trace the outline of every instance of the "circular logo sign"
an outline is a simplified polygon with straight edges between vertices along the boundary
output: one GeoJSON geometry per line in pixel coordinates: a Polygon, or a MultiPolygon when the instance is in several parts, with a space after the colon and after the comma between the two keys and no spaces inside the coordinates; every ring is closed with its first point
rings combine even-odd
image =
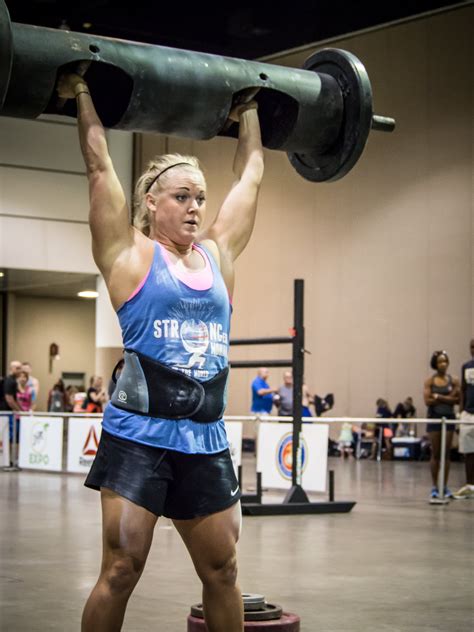
{"type": "MultiPolygon", "coordinates": [[[[276,463],[279,474],[286,480],[292,480],[293,450],[293,434],[290,432],[283,436],[277,444],[276,453],[276,463]]],[[[301,455],[301,469],[303,473],[306,466],[306,461],[307,447],[303,438],[300,443],[301,455]]]]}

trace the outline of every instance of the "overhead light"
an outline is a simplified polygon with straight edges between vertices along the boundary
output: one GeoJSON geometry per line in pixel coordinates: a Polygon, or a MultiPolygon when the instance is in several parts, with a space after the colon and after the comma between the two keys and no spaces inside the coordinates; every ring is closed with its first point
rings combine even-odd
{"type": "Polygon", "coordinates": [[[4,277],[4,272],[1,272],[0,270],[0,278],[4,277]]]}
{"type": "Polygon", "coordinates": [[[98,293],[97,291],[90,290],[87,290],[83,291],[78,292],[78,294],[76,295],[82,298],[88,298],[90,299],[97,298],[99,294],[98,293]]]}

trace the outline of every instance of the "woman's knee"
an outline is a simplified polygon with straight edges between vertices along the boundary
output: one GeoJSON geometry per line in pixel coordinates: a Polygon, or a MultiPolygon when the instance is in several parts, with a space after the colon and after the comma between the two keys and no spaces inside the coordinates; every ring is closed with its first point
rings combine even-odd
{"type": "Polygon", "coordinates": [[[238,571],[237,566],[237,559],[235,553],[223,561],[204,567],[199,574],[204,585],[219,585],[234,586],[237,581],[237,575],[238,571]]]}
{"type": "Polygon", "coordinates": [[[113,559],[110,563],[106,565],[102,572],[102,578],[106,583],[110,592],[117,595],[131,593],[137,582],[144,568],[144,562],[132,556],[121,556],[123,557],[113,559]]]}

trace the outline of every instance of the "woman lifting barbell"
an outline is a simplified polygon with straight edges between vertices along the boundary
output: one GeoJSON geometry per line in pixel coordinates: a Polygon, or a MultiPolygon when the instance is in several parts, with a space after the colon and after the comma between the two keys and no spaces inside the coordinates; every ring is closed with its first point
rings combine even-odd
{"type": "Polygon", "coordinates": [[[206,623],[210,632],[235,632],[243,630],[242,596],[237,584],[236,545],[241,527],[240,492],[230,457],[223,418],[228,370],[227,356],[235,261],[248,243],[253,229],[259,188],[263,174],[263,154],[256,101],[234,105],[228,117],[239,124],[239,137],[233,166],[236,179],[210,228],[203,230],[206,207],[206,183],[197,158],[175,154],[163,155],[151,161],[136,184],[134,227],[130,223],[126,199],[109,155],[104,129],[95,110],[86,80],[77,74],[61,76],[57,89],[60,98],[76,99],[80,143],[87,170],[90,195],[90,224],[94,259],[103,276],[122,328],[125,362],[111,400],[104,413],[103,432],[96,458],[85,484],[101,492],[103,520],[103,555],[100,575],[83,611],[82,628],[85,632],[120,630],[129,598],[143,570],[159,515],[172,519],[189,552],[203,586],[203,600],[206,623]]]}

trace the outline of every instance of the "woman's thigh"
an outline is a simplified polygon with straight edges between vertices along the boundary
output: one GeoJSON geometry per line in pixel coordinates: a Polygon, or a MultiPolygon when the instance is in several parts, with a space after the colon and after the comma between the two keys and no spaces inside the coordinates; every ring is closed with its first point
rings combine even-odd
{"type": "Polygon", "coordinates": [[[103,563],[107,566],[118,558],[127,557],[133,560],[137,566],[145,563],[152,542],[154,530],[158,517],[146,509],[126,499],[106,488],[101,488],[101,497],[103,520],[103,563]]]}
{"type": "Polygon", "coordinates": [[[225,510],[207,516],[186,520],[173,520],[174,525],[181,536],[189,552],[199,575],[209,570],[218,569],[223,567],[235,558],[235,547],[240,535],[242,519],[240,501],[225,510]]]}

